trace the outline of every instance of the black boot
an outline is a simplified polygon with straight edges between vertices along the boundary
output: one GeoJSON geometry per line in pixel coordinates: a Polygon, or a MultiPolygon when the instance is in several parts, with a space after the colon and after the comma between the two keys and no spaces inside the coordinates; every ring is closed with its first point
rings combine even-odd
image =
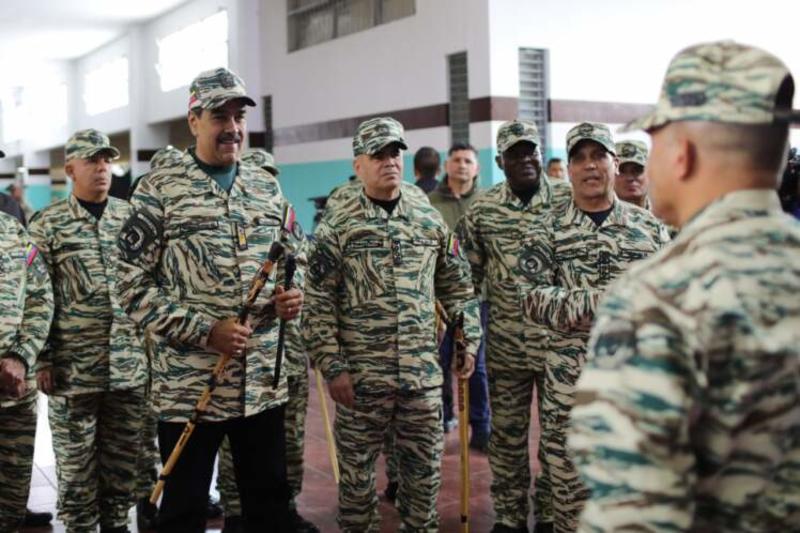
{"type": "Polygon", "coordinates": [[[23,524],[24,527],[44,527],[49,525],[53,518],[52,514],[48,512],[36,512],[26,509],[25,517],[23,524]]]}

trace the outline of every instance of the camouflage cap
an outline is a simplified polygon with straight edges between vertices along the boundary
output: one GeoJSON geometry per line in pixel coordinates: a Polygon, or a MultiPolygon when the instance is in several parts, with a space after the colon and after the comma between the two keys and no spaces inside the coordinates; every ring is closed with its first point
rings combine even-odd
{"type": "Polygon", "coordinates": [[[157,150],[150,160],[150,164],[151,170],[153,170],[175,166],[181,163],[184,153],[180,150],[170,145],[164,147],[157,150]]]}
{"type": "Polygon", "coordinates": [[[502,124],[499,129],[497,134],[496,141],[497,151],[501,154],[519,142],[526,141],[538,146],[540,145],[540,140],[537,127],[533,122],[516,119],[502,124]]]}
{"type": "Polygon", "coordinates": [[[592,122],[583,122],[573,127],[567,132],[566,141],[567,145],[566,150],[569,157],[574,147],[580,142],[584,140],[590,140],[596,142],[601,145],[612,154],[616,155],[616,147],[610,129],[604,124],[592,122]]]}
{"type": "Polygon", "coordinates": [[[244,81],[233,72],[225,68],[218,68],[202,72],[192,81],[190,88],[189,110],[198,108],[203,109],[213,109],[221,106],[233,99],[242,99],[246,105],[255,106],[255,101],[246,94],[244,81]]]}
{"type": "Polygon", "coordinates": [[[69,161],[73,159],[87,159],[103,151],[110,153],[113,159],[119,158],[120,154],[119,150],[110,144],[109,137],[98,130],[92,129],[87,129],[76,132],[70,137],[65,146],[65,160],[69,161]]]}
{"type": "Polygon", "coordinates": [[[247,163],[264,169],[276,176],[279,174],[279,170],[276,165],[274,156],[263,148],[249,148],[242,153],[241,160],[242,163],[247,163]]]}
{"type": "Polygon", "coordinates": [[[777,120],[800,121],[800,114],[791,112],[794,84],[788,68],[777,57],[760,49],[727,40],[697,45],[684,49],[673,58],[667,70],[658,102],[652,112],[623,126],[619,131],[649,130],[674,121],[707,121],[746,124],[768,124],[777,120]]]}
{"type": "Polygon", "coordinates": [[[645,167],[648,154],[648,150],[646,144],[640,141],[632,140],[628,140],[624,141],[616,142],[616,153],[619,159],[619,164],[628,163],[635,163],[645,167]]]}
{"type": "Polygon", "coordinates": [[[398,143],[405,149],[409,149],[404,138],[404,130],[402,124],[393,118],[387,117],[377,117],[364,121],[359,125],[353,138],[353,148],[354,156],[365,155],[373,155],[391,143],[398,143]]]}

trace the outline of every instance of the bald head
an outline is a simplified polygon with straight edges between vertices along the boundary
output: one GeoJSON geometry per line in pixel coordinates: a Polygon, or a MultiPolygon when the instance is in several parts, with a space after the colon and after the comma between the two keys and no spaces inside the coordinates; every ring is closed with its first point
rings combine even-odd
{"type": "Polygon", "coordinates": [[[788,126],[783,124],[751,125],[692,121],[676,121],[650,131],[653,145],[648,162],[649,175],[651,180],[651,195],[656,213],[672,224],[679,226],[698,210],[722,195],[738,190],[751,189],[775,189],[786,160],[788,145],[788,126]]]}

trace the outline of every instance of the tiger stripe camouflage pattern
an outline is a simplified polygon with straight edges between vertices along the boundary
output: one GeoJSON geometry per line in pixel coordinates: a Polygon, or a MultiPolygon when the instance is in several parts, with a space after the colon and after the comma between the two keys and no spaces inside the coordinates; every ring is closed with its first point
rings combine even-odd
{"type": "Polygon", "coordinates": [[[44,345],[52,318],[53,298],[49,277],[43,259],[37,253],[26,231],[14,218],[0,211],[0,302],[4,310],[0,318],[0,353],[4,357],[10,354],[22,358],[26,367],[26,393],[20,398],[14,398],[0,391],[0,531],[17,531],[24,518],[32,474],[36,421],[36,387],[34,373],[36,358],[44,345]]]}
{"type": "Polygon", "coordinates": [[[548,462],[554,519],[554,531],[564,533],[575,532],[580,511],[588,495],[566,450],[566,432],[574,394],[574,387],[584,364],[589,331],[598,302],[607,286],[634,263],[656,253],[669,239],[665,227],[647,211],[616,199],[609,215],[599,227],[570,199],[552,211],[546,219],[540,232],[532,235],[532,246],[526,250],[527,268],[542,278],[542,282],[522,298],[522,306],[528,318],[548,328],[550,340],[545,362],[544,391],[540,406],[540,416],[542,424],[542,446],[548,462]]]}
{"type": "Polygon", "coordinates": [[[130,211],[130,206],[124,201],[109,197],[106,209],[99,221],[81,206],[73,194],[39,211],[30,223],[30,233],[45,260],[52,280],[56,310],[47,344],[39,358],[38,369],[52,368],[55,382],[54,395],[71,395],[110,390],[123,390],[143,386],[148,378],[147,359],[142,346],[141,332],[123,311],[115,290],[118,274],[117,236],[130,211]]]}
{"type": "Polygon", "coordinates": [[[783,214],[774,190],[751,190],[730,193],[715,201],[682,228],[670,247],[631,268],[609,291],[599,308],[589,344],[588,362],[578,383],[569,444],[578,468],[592,495],[581,517],[580,531],[605,532],[625,530],[655,532],[679,531],[752,532],[798,531],[800,514],[800,298],[800,223],[783,214]]]}
{"type": "Polygon", "coordinates": [[[54,387],[49,399],[49,421],[53,433],[58,483],[58,515],[71,532],[93,531],[98,524],[104,528],[126,526],[128,510],[134,502],[136,483],[136,460],[141,443],[144,412],[144,388],[148,377],[147,362],[141,340],[141,332],[122,310],[115,291],[118,261],[117,236],[130,211],[128,203],[110,197],[99,220],[81,206],[74,194],[43,209],[31,220],[30,231],[49,269],[54,289],[55,312],[46,347],[40,357],[38,368],[52,370],[54,387]]]}
{"type": "MultiPolygon", "coordinates": [[[[151,334],[154,343],[153,382],[154,401],[161,420],[167,422],[184,422],[190,417],[219,355],[206,348],[209,332],[216,321],[236,315],[245,302],[249,285],[264,261],[273,242],[280,239],[283,210],[286,203],[276,180],[263,170],[243,164],[229,194],[225,192],[198,167],[191,152],[186,152],[179,165],[156,170],[143,179],[132,199],[134,210],[120,234],[119,245],[122,252],[118,289],[127,313],[151,334]]],[[[232,359],[203,416],[202,421],[219,421],[258,413],[286,402],[285,379],[276,390],[271,387],[277,343],[277,329],[269,300],[274,290],[274,276],[266,285],[257,300],[252,320],[254,329],[243,359],[232,359]]],[[[297,223],[286,239],[287,252],[297,251],[298,269],[305,268],[305,253],[295,250],[305,237],[297,223]]],[[[277,279],[282,279],[283,261],[277,268],[277,279]]]]}
{"type": "MultiPolygon", "coordinates": [[[[523,204],[505,181],[481,192],[459,223],[457,230],[471,267],[473,281],[476,292],[483,290],[489,305],[486,352],[492,420],[491,436],[489,444],[489,460],[493,475],[491,491],[497,522],[510,527],[520,527],[527,523],[530,506],[528,500],[531,482],[528,438],[532,392],[535,385],[538,403],[542,402],[544,362],[549,339],[545,329],[525,317],[519,304],[521,295],[530,291],[540,280],[527,269],[527,250],[535,244],[533,237],[546,215],[556,203],[571,195],[571,189],[567,181],[551,181],[541,172],[539,190],[527,205],[523,204]]],[[[542,473],[536,477],[534,512],[537,522],[552,522],[546,459],[540,452],[539,457],[542,473]]],[[[518,137],[534,135],[520,127],[518,137]]]]}
{"type": "Polygon", "coordinates": [[[356,401],[354,410],[338,404],[335,431],[342,477],[339,488],[339,527],[345,531],[377,531],[378,525],[374,464],[390,424],[405,437],[396,442],[401,483],[400,512],[404,527],[416,531],[438,531],[438,515],[434,506],[440,485],[440,462],[442,446],[441,394],[442,374],[438,361],[434,299],[438,297],[451,317],[463,309],[468,350],[474,354],[480,341],[480,320],[464,256],[447,254],[449,232],[440,215],[426,199],[406,193],[407,187],[401,187],[400,200],[390,215],[369,200],[361,188],[358,196],[327,212],[315,231],[316,240],[307,279],[303,331],[310,357],[329,382],[346,370],[352,378],[356,401]]]}

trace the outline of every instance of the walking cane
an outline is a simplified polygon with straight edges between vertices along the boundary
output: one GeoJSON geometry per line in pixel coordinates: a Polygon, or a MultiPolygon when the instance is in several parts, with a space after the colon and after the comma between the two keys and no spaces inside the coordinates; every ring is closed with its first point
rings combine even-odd
{"type": "MultiPolygon", "coordinates": [[[[231,358],[230,354],[221,354],[204,390],[195,407],[195,411],[185,427],[179,439],[159,475],[159,479],[150,496],[150,502],[155,505],[164,488],[165,481],[172,471],[197,424],[201,415],[205,412],[212,393],[216,387],[226,365],[231,358]]],[[[237,316],[237,321],[240,325],[245,323],[260,292],[267,281],[277,261],[285,250],[279,242],[274,242],[269,251],[267,260],[263,263],[256,276],[251,283],[245,304],[237,316]]]]}
{"type": "MultiPolygon", "coordinates": [[[[280,318],[279,327],[279,332],[275,371],[272,386],[273,390],[277,388],[279,383],[282,359],[285,349],[285,340],[286,320],[280,318]]],[[[291,287],[296,269],[296,260],[294,254],[290,254],[286,257],[285,266],[285,279],[284,288],[288,291],[291,287]]]]}
{"type": "MultiPolygon", "coordinates": [[[[468,431],[469,427],[469,393],[468,380],[463,378],[459,377],[457,386],[460,451],[460,509],[461,533],[469,533],[469,502],[470,488],[468,431]]],[[[466,356],[465,352],[466,348],[463,331],[464,315],[461,311],[455,321],[453,333],[453,351],[459,368],[463,368],[466,356]]]]}
{"type": "Polygon", "coordinates": [[[331,427],[330,421],[323,383],[321,371],[315,367],[316,386],[319,398],[321,408],[329,455],[335,481],[338,486],[340,475],[335,443],[331,427]]]}

